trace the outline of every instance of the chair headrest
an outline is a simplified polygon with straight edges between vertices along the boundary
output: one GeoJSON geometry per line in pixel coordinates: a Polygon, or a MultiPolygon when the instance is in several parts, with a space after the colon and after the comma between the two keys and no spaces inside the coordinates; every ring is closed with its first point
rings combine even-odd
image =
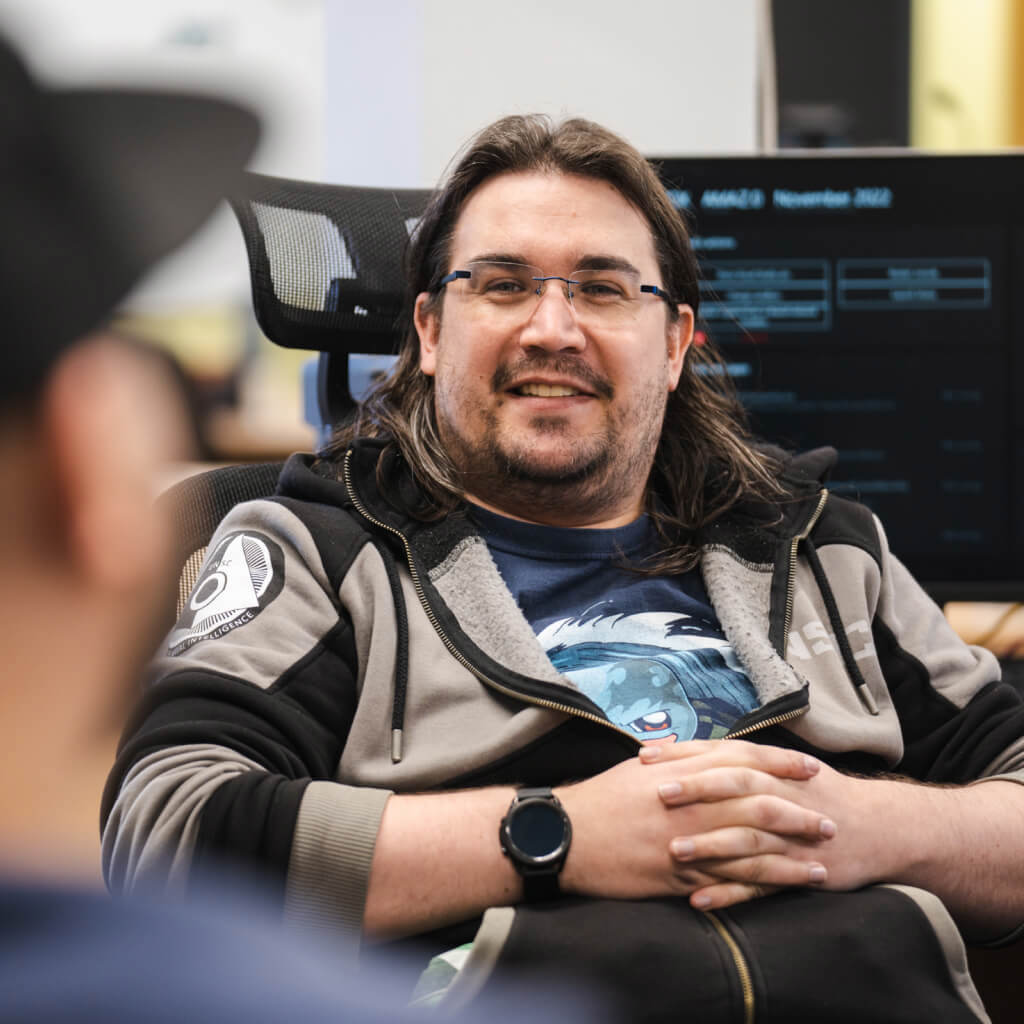
{"type": "Polygon", "coordinates": [[[387,353],[395,351],[397,320],[402,308],[405,284],[402,265],[407,243],[432,193],[425,190],[338,186],[249,173],[242,190],[228,197],[242,228],[249,259],[254,309],[260,327],[272,342],[285,347],[336,353],[387,353]]]}

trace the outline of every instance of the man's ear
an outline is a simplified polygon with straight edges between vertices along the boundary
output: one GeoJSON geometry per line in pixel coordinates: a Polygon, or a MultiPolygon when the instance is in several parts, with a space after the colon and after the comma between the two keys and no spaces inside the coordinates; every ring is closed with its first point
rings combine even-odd
{"type": "Polygon", "coordinates": [[[674,391],[678,385],[686,353],[693,341],[695,320],[692,308],[687,304],[682,304],[677,305],[678,318],[668,324],[668,391],[674,391]]]}
{"type": "Polygon", "coordinates": [[[436,373],[436,358],[440,329],[440,313],[438,307],[438,299],[426,291],[417,296],[414,311],[414,324],[419,338],[420,348],[420,369],[425,375],[432,376],[436,373]]]}
{"type": "Polygon", "coordinates": [[[154,450],[156,437],[164,435],[165,424],[154,424],[154,418],[167,414],[167,397],[153,395],[153,375],[141,372],[140,357],[111,340],[96,338],[78,343],[61,358],[48,383],[43,402],[43,423],[58,491],[65,552],[72,570],[87,582],[107,590],[125,592],[149,585],[165,565],[168,537],[154,509],[155,479],[160,453],[154,450]]]}

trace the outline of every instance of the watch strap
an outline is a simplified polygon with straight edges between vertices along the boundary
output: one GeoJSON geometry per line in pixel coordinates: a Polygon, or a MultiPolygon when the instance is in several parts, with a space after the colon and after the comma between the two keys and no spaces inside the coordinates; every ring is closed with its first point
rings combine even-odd
{"type": "Polygon", "coordinates": [[[518,801],[535,798],[543,799],[553,803],[557,806],[561,806],[550,787],[519,787],[516,792],[515,800],[518,801]]]}
{"type": "Polygon", "coordinates": [[[548,901],[556,899],[561,895],[558,873],[548,874],[522,874],[524,902],[530,903],[548,901]]]}
{"type": "MultiPolygon", "coordinates": [[[[557,899],[561,894],[559,876],[564,860],[564,855],[562,860],[543,869],[531,870],[514,857],[513,862],[523,881],[524,901],[529,903],[557,899]]],[[[562,815],[571,837],[571,827],[560,802],[550,787],[519,787],[508,814],[513,812],[516,806],[524,801],[537,799],[547,802],[562,815]]]]}

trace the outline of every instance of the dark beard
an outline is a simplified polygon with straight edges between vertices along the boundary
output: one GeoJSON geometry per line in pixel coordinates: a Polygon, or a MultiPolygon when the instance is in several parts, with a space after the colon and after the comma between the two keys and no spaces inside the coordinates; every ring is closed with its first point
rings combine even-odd
{"type": "MultiPolygon", "coordinates": [[[[588,452],[585,445],[580,445],[580,457],[560,466],[545,467],[531,461],[527,453],[506,451],[501,448],[493,431],[488,431],[486,443],[477,448],[470,448],[462,438],[446,430],[442,423],[441,429],[447,448],[460,468],[464,491],[490,506],[523,519],[556,525],[564,520],[569,524],[582,520],[602,518],[607,508],[615,506],[628,495],[631,483],[627,474],[615,473],[614,438],[606,438],[595,451],[588,452]]],[[[551,432],[561,432],[567,425],[556,419],[533,424],[551,432]]]]}
{"type": "MultiPolygon", "coordinates": [[[[498,418],[492,411],[484,412],[485,427],[476,444],[472,444],[439,415],[438,429],[445,448],[460,473],[462,491],[497,510],[530,521],[562,526],[599,521],[628,501],[636,486],[636,476],[631,471],[636,459],[653,459],[660,432],[667,395],[661,399],[661,414],[648,419],[637,408],[608,420],[600,433],[576,439],[572,455],[557,465],[546,465],[532,458],[528,448],[502,448],[498,418]]],[[[575,377],[600,399],[612,401],[615,393],[612,384],[575,356],[536,354],[496,369],[491,382],[492,393],[500,395],[510,383],[534,369],[575,377]]],[[[530,425],[536,433],[557,436],[571,430],[569,421],[556,415],[535,418],[530,425]]]]}

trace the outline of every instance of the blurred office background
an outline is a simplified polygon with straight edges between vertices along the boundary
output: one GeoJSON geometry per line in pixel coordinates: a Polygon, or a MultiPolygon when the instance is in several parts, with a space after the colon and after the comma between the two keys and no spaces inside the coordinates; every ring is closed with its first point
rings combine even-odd
{"type": "MultiPolygon", "coordinates": [[[[462,0],[381,0],[371,5],[348,0],[171,0],[94,0],[86,7],[69,0],[0,0],[0,26],[20,42],[37,72],[54,80],[140,79],[231,93],[263,110],[269,127],[254,169],[270,174],[343,183],[420,187],[434,185],[454,152],[476,129],[503,113],[537,111],[588,116],[619,130],[645,152],[664,154],[750,153],[776,145],[822,146],[909,145],[937,149],[984,149],[1024,143],[1023,62],[1024,2],[1017,0],[798,0],[595,0],[584,8],[522,0],[513,7],[462,0]]],[[[223,460],[272,458],[312,444],[313,434],[303,422],[299,377],[306,355],[279,349],[263,341],[250,311],[244,249],[227,207],[192,244],[155,271],[124,304],[124,328],[166,347],[179,359],[196,388],[210,458],[223,460]]]]}
{"type": "MultiPolygon", "coordinates": [[[[915,146],[944,150],[978,150],[1024,143],[1024,0],[632,0],[594,0],[584,8],[522,0],[513,7],[462,0],[379,0],[371,5],[348,0],[93,0],[87,7],[70,0],[0,0],[0,26],[20,42],[38,72],[54,80],[83,81],[131,77],[235,94],[263,111],[269,127],[254,168],[275,175],[346,183],[420,187],[434,185],[453,153],[476,129],[501,114],[536,110],[589,116],[623,133],[645,152],[664,154],[750,153],[775,146],[915,146]]],[[[227,207],[199,238],[152,274],[124,305],[123,326],[166,347],[179,359],[195,386],[211,459],[271,459],[312,444],[313,433],[304,425],[299,380],[304,354],[281,350],[263,341],[250,311],[244,249],[227,207]]]]}
{"type": "MultiPolygon", "coordinates": [[[[476,130],[502,113],[542,110],[558,114],[585,114],[618,129],[647,152],[749,152],[756,146],[756,8],[755,0],[641,0],[628,6],[600,0],[584,9],[525,0],[511,7],[458,0],[438,4],[412,0],[207,0],[93,1],[86,7],[69,0],[0,0],[0,26],[20,42],[38,73],[57,80],[153,79],[237,95],[263,111],[269,128],[253,168],[268,174],[345,183],[418,187],[434,185],[454,151],[476,130]]],[[[312,431],[303,424],[299,379],[305,354],[279,349],[263,341],[251,313],[244,247],[228,208],[199,237],[150,276],[124,306],[123,326],[172,350],[197,388],[210,459],[223,460],[274,458],[314,443],[312,431]]]]}
{"type": "MultiPolygon", "coordinates": [[[[523,0],[512,6],[459,0],[376,0],[374,4],[345,0],[90,0],[0,0],[0,27],[19,42],[38,74],[59,81],[141,80],[235,94],[264,113],[268,128],[253,168],[268,174],[341,183],[421,187],[435,184],[452,155],[475,130],[501,114],[536,110],[591,117],[624,134],[645,153],[687,155],[756,152],[777,147],[901,146],[972,151],[1024,144],[1024,0],[631,0],[593,0],[584,7],[523,0]]],[[[239,230],[226,206],[197,239],[150,275],[124,305],[120,322],[125,329],[165,348],[177,358],[194,387],[208,460],[270,460],[313,445],[313,430],[303,423],[300,375],[308,354],[277,348],[263,340],[251,312],[246,261],[239,230]]],[[[977,629],[983,633],[995,612],[983,608],[977,629]]]]}

